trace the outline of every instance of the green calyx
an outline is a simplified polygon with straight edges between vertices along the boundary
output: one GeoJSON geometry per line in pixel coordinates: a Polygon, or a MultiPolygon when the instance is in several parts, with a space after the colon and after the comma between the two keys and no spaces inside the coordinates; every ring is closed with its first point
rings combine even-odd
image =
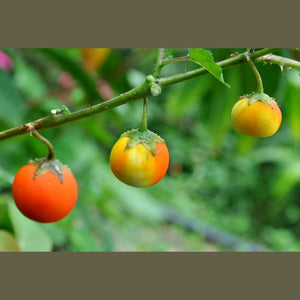
{"type": "Polygon", "coordinates": [[[56,159],[41,158],[39,159],[30,160],[29,163],[36,166],[36,169],[34,175],[34,180],[39,176],[45,173],[50,171],[51,172],[58,178],[61,183],[63,183],[63,170],[68,168],[67,166],[63,165],[60,161],[56,159]]]}
{"type": "Polygon", "coordinates": [[[156,143],[165,143],[164,139],[163,139],[158,135],[151,131],[147,129],[143,130],[137,129],[132,129],[122,134],[121,137],[128,137],[129,139],[127,144],[125,148],[125,150],[131,149],[140,143],[142,143],[145,147],[151,154],[153,156],[157,155],[156,154],[156,143]]]}
{"type": "Polygon", "coordinates": [[[260,101],[269,106],[272,108],[274,108],[272,101],[275,101],[275,99],[266,94],[262,92],[260,93],[254,92],[254,93],[242,96],[241,98],[248,98],[248,105],[252,105],[254,103],[258,101],[260,101]]]}

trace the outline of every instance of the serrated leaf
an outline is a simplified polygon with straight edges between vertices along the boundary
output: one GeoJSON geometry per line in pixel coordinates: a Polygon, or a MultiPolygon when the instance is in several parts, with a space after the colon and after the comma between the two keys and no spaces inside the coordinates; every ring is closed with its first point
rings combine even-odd
{"type": "Polygon", "coordinates": [[[230,87],[230,85],[225,82],[223,77],[222,68],[217,64],[216,64],[210,51],[199,48],[191,48],[189,51],[189,58],[194,62],[200,65],[204,68],[215,77],[215,78],[228,87],[230,87]]]}
{"type": "Polygon", "coordinates": [[[23,216],[14,203],[15,202],[9,202],[9,215],[12,222],[15,234],[21,251],[28,252],[47,252],[52,250],[52,241],[48,235],[43,229],[41,225],[23,216]]]}
{"type": "Polygon", "coordinates": [[[9,232],[5,230],[0,230],[0,251],[3,252],[16,252],[20,251],[20,249],[17,241],[13,235],[9,232]]]}

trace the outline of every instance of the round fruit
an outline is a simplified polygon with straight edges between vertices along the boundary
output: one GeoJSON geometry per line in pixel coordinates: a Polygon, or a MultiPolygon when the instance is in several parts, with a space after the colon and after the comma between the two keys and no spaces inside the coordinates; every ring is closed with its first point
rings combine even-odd
{"type": "Polygon", "coordinates": [[[85,70],[90,71],[96,71],[104,62],[108,56],[111,50],[110,48],[82,48],[81,50],[81,54],[83,62],[83,66],[85,70]]]}
{"type": "Polygon", "coordinates": [[[61,169],[57,168],[57,163],[50,166],[40,168],[34,163],[30,162],[18,171],[15,177],[12,188],[13,197],[16,205],[23,215],[37,222],[46,223],[55,222],[60,220],[68,215],[76,204],[78,193],[78,189],[76,180],[71,171],[64,166],[61,169]],[[50,170],[53,166],[57,169],[54,172],[50,170]]]}
{"type": "Polygon", "coordinates": [[[133,137],[129,136],[125,133],[120,137],[113,147],[110,156],[110,162],[111,170],[118,179],[129,185],[137,187],[145,187],[154,185],[164,177],[167,171],[169,163],[169,152],[164,140],[147,130],[148,135],[150,133],[150,141],[147,140],[147,134],[144,135],[138,131],[135,132],[136,136],[133,137]],[[151,136],[152,133],[155,136],[151,136]]]}
{"type": "Polygon", "coordinates": [[[247,98],[241,98],[233,107],[231,114],[232,123],[235,129],[239,132],[243,134],[255,137],[268,137],[273,135],[279,128],[281,124],[282,118],[281,111],[277,104],[273,99],[268,102],[258,100],[252,101],[247,98]]]}

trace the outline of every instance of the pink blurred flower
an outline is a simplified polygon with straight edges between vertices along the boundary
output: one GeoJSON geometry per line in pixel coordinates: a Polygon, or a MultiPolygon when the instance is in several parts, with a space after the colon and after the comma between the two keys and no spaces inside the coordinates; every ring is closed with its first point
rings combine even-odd
{"type": "Polygon", "coordinates": [[[9,56],[7,56],[1,49],[0,52],[0,68],[6,71],[11,71],[13,67],[13,63],[9,56]]]}
{"type": "Polygon", "coordinates": [[[61,86],[67,90],[70,90],[73,86],[74,82],[72,76],[67,72],[63,72],[59,74],[58,82],[61,86]]]}
{"type": "Polygon", "coordinates": [[[97,83],[98,89],[98,91],[100,95],[104,100],[108,100],[114,97],[114,93],[108,82],[104,80],[100,79],[97,83]]]}

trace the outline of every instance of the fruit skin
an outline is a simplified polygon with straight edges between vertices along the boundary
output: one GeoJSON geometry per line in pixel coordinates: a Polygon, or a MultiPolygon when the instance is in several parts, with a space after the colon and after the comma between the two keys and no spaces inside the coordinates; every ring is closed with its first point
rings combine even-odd
{"type": "Polygon", "coordinates": [[[154,185],[164,177],[167,171],[169,164],[169,154],[168,149],[165,143],[156,142],[156,152],[153,156],[150,151],[145,147],[143,143],[139,143],[131,148],[126,148],[129,138],[125,136],[121,136],[112,148],[110,156],[110,166],[112,171],[117,178],[126,184],[137,187],[146,187],[154,185]]]}
{"type": "Polygon", "coordinates": [[[239,132],[243,134],[255,137],[267,137],[271,136],[276,133],[279,128],[281,124],[282,118],[282,113],[275,100],[271,100],[271,106],[266,104],[259,100],[249,104],[249,98],[242,98],[236,102],[232,109],[231,116],[232,123],[235,129],[239,132]]]}
{"type": "Polygon", "coordinates": [[[77,181],[69,169],[63,168],[63,183],[61,183],[58,177],[52,172],[48,171],[38,176],[34,180],[34,176],[37,166],[33,164],[27,164],[18,171],[15,177],[12,188],[13,197],[16,205],[23,215],[35,221],[43,223],[49,223],[59,221],[70,213],[77,201],[78,191],[77,181]]]}
{"type": "Polygon", "coordinates": [[[110,48],[81,48],[81,53],[83,64],[84,69],[89,72],[94,71],[96,71],[104,62],[108,56],[111,50],[110,48]]]}

